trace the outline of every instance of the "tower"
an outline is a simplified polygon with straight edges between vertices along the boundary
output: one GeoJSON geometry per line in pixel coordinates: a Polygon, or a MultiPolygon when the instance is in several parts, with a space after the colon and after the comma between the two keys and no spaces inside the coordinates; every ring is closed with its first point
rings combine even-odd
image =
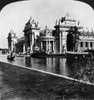
{"type": "Polygon", "coordinates": [[[15,43],[17,43],[17,39],[16,32],[15,34],[13,30],[11,30],[8,35],[8,39],[7,37],[8,41],[8,50],[10,51],[14,51],[14,53],[16,48],[15,47],[15,43]]]}
{"type": "MultiPolygon", "coordinates": [[[[71,18],[70,18],[69,14],[68,16],[62,17],[63,18],[58,20],[60,21],[56,21],[56,25],[54,26],[56,31],[57,40],[58,50],[59,53],[62,53],[62,51],[69,51],[68,48],[71,44],[69,43],[72,41],[71,38],[69,42],[67,40],[69,39],[67,38],[70,28],[73,28],[74,30],[74,27],[77,27],[77,29],[82,29],[83,27],[79,25],[78,24],[76,20],[71,18]]],[[[76,34],[76,33],[75,32],[75,34],[76,34]]]]}
{"type": "Polygon", "coordinates": [[[28,53],[28,49],[30,54],[31,51],[31,54],[34,50],[34,48],[36,44],[37,36],[39,36],[39,33],[40,27],[38,27],[38,22],[34,22],[36,21],[30,17],[29,21],[25,24],[25,27],[23,31],[24,31],[25,41],[25,51],[27,51],[28,53]]]}

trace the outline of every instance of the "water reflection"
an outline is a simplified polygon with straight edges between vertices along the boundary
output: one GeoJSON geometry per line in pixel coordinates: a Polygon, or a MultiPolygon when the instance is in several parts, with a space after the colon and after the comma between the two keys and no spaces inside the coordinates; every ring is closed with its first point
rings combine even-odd
{"type": "MultiPolygon", "coordinates": [[[[80,100],[78,99],[84,100],[82,99],[88,100],[92,100],[94,99],[93,94],[89,95],[86,91],[81,93],[81,88],[77,84],[75,88],[74,89],[76,90],[74,90],[70,88],[72,86],[73,88],[73,84],[68,86],[67,87],[67,82],[63,81],[58,78],[53,77],[44,75],[45,74],[39,76],[39,75],[34,72],[29,71],[31,70],[21,69],[17,67],[13,67],[0,65],[0,100],[59,100],[68,100],[75,99],[73,98],[80,100]],[[62,84],[66,84],[67,88],[62,86],[64,85],[62,84]]],[[[28,57],[18,57],[12,62],[8,62],[10,63],[22,65],[24,65],[30,68],[35,68],[41,70],[47,71],[53,73],[75,78],[79,80],[83,80],[87,82],[88,81],[94,83],[94,63],[93,59],[74,59],[56,58],[37,59],[36,59],[28,57]]]]}
{"type": "Polygon", "coordinates": [[[58,74],[70,77],[75,78],[79,80],[83,80],[87,82],[93,82],[94,80],[94,69],[93,65],[94,67],[94,63],[93,59],[88,58],[88,59],[83,58],[79,59],[73,59],[57,58],[50,58],[40,59],[36,59],[28,57],[27,57],[23,60],[25,60],[25,66],[38,69],[41,70],[42,70],[58,74]]]}
{"type": "MultiPolygon", "coordinates": [[[[66,93],[66,88],[63,88],[63,83],[65,84],[63,79],[63,81],[57,77],[51,76],[52,75],[40,74],[40,75],[32,71],[32,73],[30,70],[17,67],[18,66],[13,66],[13,67],[9,65],[5,66],[4,67],[2,63],[1,62],[0,69],[0,80],[1,78],[0,83],[1,83],[0,86],[0,91],[1,95],[0,96],[0,100],[59,100],[57,99],[61,100],[65,98],[69,98],[70,97],[65,97],[70,94],[70,92],[69,90],[67,95],[66,93]]],[[[38,62],[41,63],[41,59],[40,61],[37,61],[37,59],[35,59],[33,60],[38,62]]],[[[68,85],[67,89],[69,87],[68,85]]],[[[71,94],[74,95],[76,94],[71,94]]],[[[44,61],[43,59],[42,61],[44,61]]],[[[73,96],[72,98],[74,98],[73,96]]]]}
{"type": "MultiPolygon", "coordinates": [[[[35,68],[37,69],[46,71],[62,75],[78,79],[79,80],[83,80],[87,82],[91,82],[94,83],[94,59],[89,58],[85,59],[87,58],[74,59],[58,58],[50,58],[40,59],[36,59],[29,57],[17,57],[16,56],[15,61],[12,62],[8,61],[10,63],[21,65],[23,65],[31,68],[35,68]]],[[[7,61],[6,56],[1,56],[0,59],[6,61],[7,61]]]]}
{"type": "Polygon", "coordinates": [[[68,76],[68,72],[66,64],[66,59],[64,58],[65,59],[59,58],[51,58],[39,59],[29,58],[31,57],[26,57],[25,60],[25,66],[38,69],[41,70],[42,70],[54,73],[63,75],[68,76]]]}

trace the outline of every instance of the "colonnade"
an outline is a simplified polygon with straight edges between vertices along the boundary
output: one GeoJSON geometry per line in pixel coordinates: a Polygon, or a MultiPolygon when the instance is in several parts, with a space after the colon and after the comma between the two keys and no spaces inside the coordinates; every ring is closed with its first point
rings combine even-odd
{"type": "Polygon", "coordinates": [[[25,53],[25,44],[23,44],[23,53],[25,53]]]}
{"type": "Polygon", "coordinates": [[[62,53],[62,32],[60,32],[59,37],[59,53],[62,53]]]}
{"type": "Polygon", "coordinates": [[[55,53],[55,41],[40,41],[40,45],[41,51],[44,50],[48,53],[52,52],[55,53]],[[45,42],[45,45],[42,43],[45,42]],[[44,47],[45,47],[45,48],[44,49],[44,47]]]}
{"type": "Polygon", "coordinates": [[[87,49],[94,49],[94,42],[92,41],[82,41],[80,42],[80,49],[86,50],[87,49]],[[82,46],[81,43],[82,42],[82,46]]]}

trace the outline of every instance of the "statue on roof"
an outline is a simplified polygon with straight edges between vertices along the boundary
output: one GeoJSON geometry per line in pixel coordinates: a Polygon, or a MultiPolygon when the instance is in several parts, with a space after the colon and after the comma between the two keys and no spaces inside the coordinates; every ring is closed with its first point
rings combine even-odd
{"type": "Polygon", "coordinates": [[[67,14],[65,16],[61,18],[61,23],[63,23],[65,21],[66,17],[69,17],[69,13],[65,13],[67,14]]]}
{"type": "Polygon", "coordinates": [[[31,15],[30,18],[26,24],[26,25],[30,24],[30,22],[32,19],[31,15]]]}
{"type": "Polygon", "coordinates": [[[26,26],[29,25],[36,27],[38,27],[39,22],[37,22],[33,19],[32,19],[31,15],[30,18],[26,24],[26,26]]]}
{"type": "Polygon", "coordinates": [[[70,15],[68,11],[65,16],[65,17],[69,17],[70,15]]]}

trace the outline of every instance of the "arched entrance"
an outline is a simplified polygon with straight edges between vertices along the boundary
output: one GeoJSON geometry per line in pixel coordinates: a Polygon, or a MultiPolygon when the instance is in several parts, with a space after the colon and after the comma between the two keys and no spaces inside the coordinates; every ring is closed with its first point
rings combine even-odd
{"type": "Polygon", "coordinates": [[[67,36],[67,51],[73,51],[73,46],[74,48],[73,43],[73,36],[72,32],[69,32],[67,36]]]}

